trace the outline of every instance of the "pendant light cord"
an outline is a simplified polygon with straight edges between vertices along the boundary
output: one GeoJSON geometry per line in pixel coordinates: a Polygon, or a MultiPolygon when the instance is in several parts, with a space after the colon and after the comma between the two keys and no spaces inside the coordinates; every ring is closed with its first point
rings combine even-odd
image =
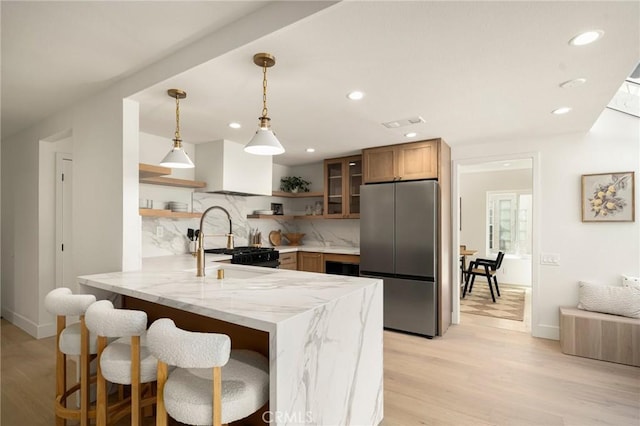
{"type": "Polygon", "coordinates": [[[176,124],[175,137],[174,142],[175,142],[174,146],[175,148],[179,148],[181,147],[180,126],[180,119],[179,100],[179,96],[176,96],[176,124]]]}
{"type": "Polygon", "coordinates": [[[262,117],[267,117],[268,115],[267,102],[267,79],[266,75],[267,71],[267,63],[265,60],[263,67],[263,104],[262,117]]]}

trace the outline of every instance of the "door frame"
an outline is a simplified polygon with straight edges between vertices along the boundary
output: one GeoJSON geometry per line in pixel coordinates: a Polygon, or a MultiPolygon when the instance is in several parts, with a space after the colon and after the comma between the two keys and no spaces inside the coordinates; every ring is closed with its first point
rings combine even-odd
{"type": "MultiPolygon", "coordinates": [[[[61,152],[56,152],[55,178],[56,182],[55,207],[55,282],[55,288],[63,287],[63,273],[64,255],[61,249],[63,242],[64,233],[63,229],[64,215],[66,213],[68,214],[72,212],[65,212],[62,196],[63,192],[63,183],[61,177],[64,169],[63,168],[64,161],[73,161],[72,154],[61,152]]],[[[68,249],[66,253],[71,253],[68,249]]]]}
{"type": "MultiPolygon", "coordinates": [[[[460,243],[460,190],[459,186],[460,174],[460,166],[473,165],[490,162],[528,159],[532,160],[532,194],[533,202],[532,223],[531,288],[531,335],[536,336],[541,336],[537,329],[539,314],[539,307],[536,303],[539,299],[539,287],[538,282],[540,274],[540,265],[538,260],[540,256],[540,250],[541,198],[540,152],[527,152],[495,156],[477,157],[452,160],[452,234],[453,239],[452,246],[452,270],[457,271],[455,277],[460,283],[460,274],[458,250],[460,243]]],[[[452,285],[452,324],[460,324],[460,285],[452,285]]]]}

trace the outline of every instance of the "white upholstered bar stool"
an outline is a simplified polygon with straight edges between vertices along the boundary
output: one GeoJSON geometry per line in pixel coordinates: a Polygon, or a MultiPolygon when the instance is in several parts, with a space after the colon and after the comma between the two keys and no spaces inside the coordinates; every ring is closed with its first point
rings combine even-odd
{"type": "Polygon", "coordinates": [[[179,329],[171,319],[159,319],[152,324],[148,331],[148,344],[152,353],[158,360],[157,426],[167,426],[167,414],[177,421],[191,425],[212,425],[217,426],[245,418],[260,409],[268,401],[269,387],[268,359],[261,354],[247,350],[231,350],[231,339],[225,334],[191,332],[179,329]],[[177,367],[168,374],[168,364],[177,367]]]}
{"type": "Polygon", "coordinates": [[[48,293],[44,300],[46,310],[57,316],[56,349],[56,387],[55,414],[57,426],[64,426],[67,419],[80,421],[81,426],[89,425],[89,418],[95,416],[95,411],[90,409],[89,392],[91,355],[97,353],[97,349],[95,336],[91,336],[85,325],[84,316],[88,307],[96,301],[95,296],[86,294],[73,294],[71,290],[63,287],[55,289],[48,293]],[[80,370],[80,381],[67,388],[67,362],[67,356],[79,356],[80,370]],[[68,407],[67,399],[78,390],[80,394],[80,405],[79,409],[68,407]],[[79,322],[67,326],[66,316],[79,316],[79,322]]]}
{"type": "Polygon", "coordinates": [[[137,426],[141,424],[142,408],[155,404],[156,399],[152,391],[154,387],[148,386],[143,390],[143,384],[156,382],[157,359],[151,355],[146,343],[147,314],[143,311],[120,309],[115,309],[111,301],[103,300],[90,305],[86,313],[86,324],[89,330],[97,335],[98,356],[96,418],[98,426],[104,426],[131,413],[131,426],[137,426]],[[108,406],[107,381],[123,385],[131,385],[131,395],[130,399],[108,406]],[[107,338],[118,339],[107,343],[107,338]]]}

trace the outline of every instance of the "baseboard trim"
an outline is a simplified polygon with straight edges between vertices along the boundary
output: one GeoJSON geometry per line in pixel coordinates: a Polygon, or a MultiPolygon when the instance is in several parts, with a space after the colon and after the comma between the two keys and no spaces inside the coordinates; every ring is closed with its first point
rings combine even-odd
{"type": "Polygon", "coordinates": [[[51,337],[56,335],[56,324],[52,323],[47,323],[49,324],[39,325],[38,328],[38,333],[37,338],[39,339],[51,337]]]}
{"type": "Polygon", "coordinates": [[[544,338],[554,340],[560,340],[560,335],[559,326],[545,325],[537,325],[532,327],[532,337],[544,338]]]}
{"type": "Polygon", "coordinates": [[[39,325],[27,318],[6,308],[2,308],[2,317],[28,334],[37,339],[45,338],[53,336],[56,334],[56,325],[53,323],[39,325]]]}

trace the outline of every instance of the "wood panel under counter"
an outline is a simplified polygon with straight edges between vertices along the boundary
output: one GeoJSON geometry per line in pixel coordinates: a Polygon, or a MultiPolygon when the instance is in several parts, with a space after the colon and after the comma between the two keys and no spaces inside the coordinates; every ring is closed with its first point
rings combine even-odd
{"type": "Polygon", "coordinates": [[[300,271],[321,273],[325,273],[324,266],[323,253],[315,252],[298,252],[297,265],[297,269],[300,271]]]}

